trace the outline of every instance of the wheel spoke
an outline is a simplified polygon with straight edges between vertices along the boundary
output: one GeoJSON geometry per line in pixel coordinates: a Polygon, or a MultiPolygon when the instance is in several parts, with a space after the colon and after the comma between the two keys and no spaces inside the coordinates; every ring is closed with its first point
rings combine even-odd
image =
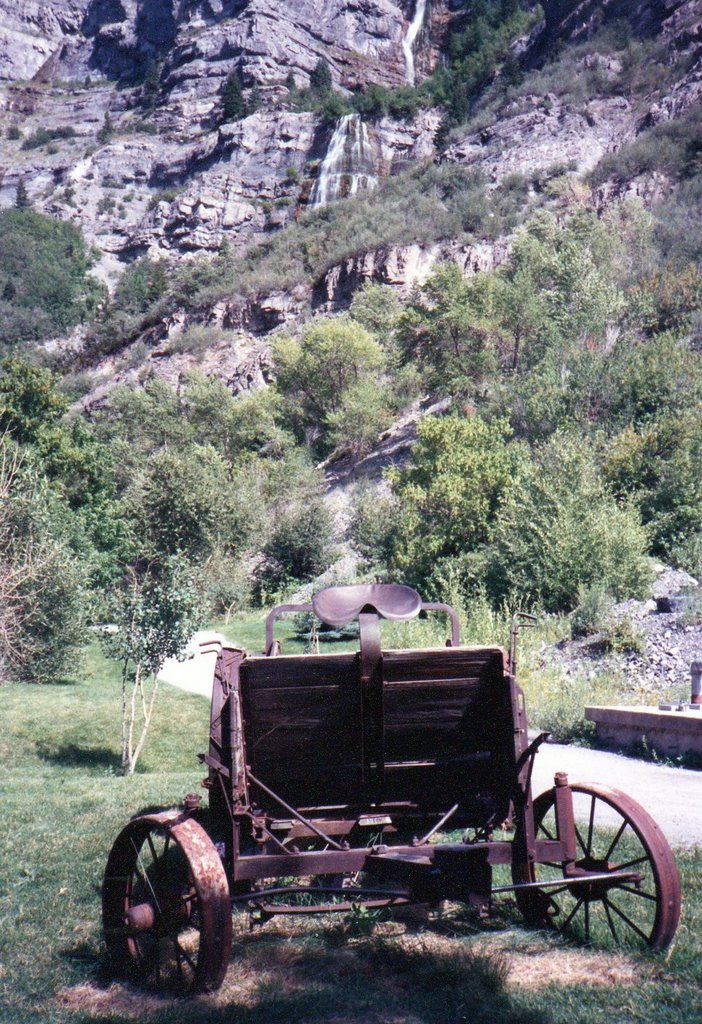
{"type": "Polygon", "coordinates": [[[568,927],[582,905],[584,901],[584,897],[580,897],[564,922],[560,926],[559,930],[564,931],[568,927]]]}
{"type": "Polygon", "coordinates": [[[158,867],[159,857],[156,851],[153,841],[151,833],[149,832],[146,837],[151,853],[153,862],[154,869],[158,872],[158,867]]]}
{"type": "Polygon", "coordinates": [[[587,857],[589,852],[583,840],[578,827],[576,823],[575,828],[575,833],[579,844],[582,850],[584,856],[587,857]]]}
{"type": "Polygon", "coordinates": [[[540,829],[544,834],[548,840],[554,841],[555,837],[544,824],[543,821],[540,825],[540,829]]]}
{"type": "Polygon", "coordinates": [[[648,936],[613,902],[609,899],[605,897],[605,903],[608,904],[615,913],[634,931],[646,942],[648,942],[648,936]]]}
{"type": "Polygon", "coordinates": [[[615,940],[615,942],[619,943],[619,939],[615,928],[613,920],[611,915],[609,903],[606,898],[603,901],[603,903],[608,923],[610,930],[615,940]]]}
{"type": "Polygon", "coordinates": [[[590,900],[585,900],[584,908],[585,930],[585,934],[586,942],[590,942],[590,900]]]}
{"type": "Polygon", "coordinates": [[[591,803],[588,828],[588,834],[586,856],[590,854],[592,849],[592,843],[594,826],[595,810],[596,805],[594,793],[591,797],[591,803]]]}
{"type": "Polygon", "coordinates": [[[624,832],[629,825],[629,821],[625,818],[622,823],[606,854],[603,859],[605,861],[609,861],[624,832]]]}
{"type": "Polygon", "coordinates": [[[142,862],[140,849],[136,845],[132,838],[131,844],[136,854],[137,864],[140,874],[147,887],[151,893],[157,908],[159,914],[162,914],[161,908],[157,896],[142,862]]]}
{"type": "Polygon", "coordinates": [[[616,865],[616,871],[622,871],[626,869],[642,863],[650,863],[650,858],[647,854],[643,854],[624,863],[616,865]]]}
{"type": "Polygon", "coordinates": [[[627,892],[635,896],[655,902],[659,901],[657,895],[653,894],[625,885],[619,885],[615,887],[618,891],[627,892]]]}

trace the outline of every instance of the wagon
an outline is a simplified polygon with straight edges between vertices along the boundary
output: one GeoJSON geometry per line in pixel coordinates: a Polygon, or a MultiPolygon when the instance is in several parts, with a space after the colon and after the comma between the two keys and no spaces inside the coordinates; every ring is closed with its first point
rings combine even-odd
{"type": "Polygon", "coordinates": [[[423,602],[416,590],[391,583],[323,589],[309,604],[277,606],[267,616],[265,652],[256,657],[224,642],[219,649],[214,675],[208,752],[198,756],[207,767],[207,808],[191,793],[180,810],[144,814],[130,821],[116,839],[108,859],[103,887],[103,924],[111,968],[154,987],[185,992],[213,991],[222,984],[231,953],[233,907],[248,910],[259,923],[276,914],[328,913],[456,900],[486,912],[495,893],[509,892],[528,924],[571,932],[580,941],[604,941],[662,949],[672,941],[680,914],[680,880],[669,845],[649,813],[623,793],[601,785],[569,782],[565,773],[556,774],[553,787],[532,800],[531,779],[535,756],[547,733],[529,739],[523,694],[516,679],[517,636],[525,616],[514,618],[509,647],[460,645],[457,613],[448,605],[423,602]],[[272,627],[286,613],[314,615],[325,627],[358,629],[358,652],[283,655],[272,627]],[[445,615],[451,631],[445,647],[386,650],[381,641],[381,620],[405,621],[431,612],[445,615]]]}

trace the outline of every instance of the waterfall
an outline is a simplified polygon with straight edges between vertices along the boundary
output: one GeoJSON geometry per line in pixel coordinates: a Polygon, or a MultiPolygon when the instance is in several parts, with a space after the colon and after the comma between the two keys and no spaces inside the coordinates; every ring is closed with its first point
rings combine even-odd
{"type": "Polygon", "coordinates": [[[377,183],[375,156],[369,137],[367,127],[362,121],[360,115],[356,113],[344,115],[339,121],[331,138],[326,155],[320,166],[318,175],[310,199],[310,206],[318,207],[337,199],[355,195],[358,191],[372,189],[377,183]]]}
{"type": "Polygon", "coordinates": [[[405,59],[406,71],[406,80],[409,85],[415,86],[415,69],[413,48],[417,37],[422,27],[424,21],[426,8],[426,0],[416,0],[416,6],[414,15],[405,35],[402,41],[402,47],[405,59]]]}

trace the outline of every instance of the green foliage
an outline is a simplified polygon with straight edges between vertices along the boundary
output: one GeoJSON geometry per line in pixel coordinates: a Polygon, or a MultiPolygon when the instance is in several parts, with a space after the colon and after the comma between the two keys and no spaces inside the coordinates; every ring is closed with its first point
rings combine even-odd
{"type": "Polygon", "coordinates": [[[346,453],[355,458],[361,458],[372,450],[383,430],[390,426],[392,420],[388,390],[371,377],[365,376],[352,384],[345,390],[339,407],[327,414],[328,441],[337,454],[346,453]]]}
{"type": "Polygon", "coordinates": [[[33,210],[24,208],[0,210],[0,282],[4,282],[0,307],[0,320],[4,328],[2,343],[9,349],[40,338],[44,335],[65,330],[86,317],[95,310],[103,294],[103,287],[87,273],[91,264],[91,256],[79,231],[73,224],[45,216],[33,210]]]}
{"type": "Polygon", "coordinates": [[[606,629],[614,602],[605,584],[596,581],[588,585],[579,585],[577,595],[577,604],[571,616],[571,634],[574,638],[593,635],[601,632],[606,629]]]}
{"type": "Polygon", "coordinates": [[[587,443],[570,435],[556,434],[537,452],[534,460],[523,462],[510,490],[495,528],[489,563],[490,587],[493,595],[527,607],[540,605],[547,610],[569,610],[576,605],[579,587],[602,581],[617,599],[641,595],[650,575],[650,563],[646,557],[647,537],[634,508],[625,504],[618,504],[604,485],[597,469],[594,453],[587,443]]]}
{"type": "Polygon", "coordinates": [[[702,171],[702,128],[698,111],[694,110],[678,118],[658,123],[644,131],[612,153],[604,155],[591,175],[592,184],[598,185],[610,179],[628,181],[642,174],[658,171],[677,178],[690,177],[702,171]]]}
{"type": "Polygon", "coordinates": [[[311,580],[328,568],[333,559],[332,536],[332,520],[329,512],[320,498],[313,498],[287,508],[275,520],[270,538],[262,548],[263,560],[256,570],[255,579],[257,590],[264,603],[268,598],[281,593],[294,584],[311,580]]]}
{"type": "Polygon", "coordinates": [[[23,150],[29,150],[45,146],[57,139],[72,139],[76,137],[76,130],[71,126],[59,126],[53,129],[47,129],[43,127],[37,128],[34,133],[24,139],[20,148],[23,150]]]}
{"type": "Polygon", "coordinates": [[[194,444],[176,451],[165,448],[151,456],[147,469],[129,486],[125,496],[127,508],[147,554],[151,551],[160,556],[179,551],[194,560],[204,560],[216,550],[236,551],[245,547],[254,526],[256,499],[230,470],[225,460],[209,446],[194,444]]]}
{"type": "Polygon", "coordinates": [[[453,416],[443,419],[427,418],[420,424],[411,464],[394,477],[394,490],[400,505],[400,513],[396,522],[396,539],[391,561],[395,576],[419,584],[428,579],[440,559],[458,556],[491,541],[499,511],[504,501],[519,458],[518,448],[508,446],[509,430],[505,422],[497,421],[489,424],[478,417],[462,418],[453,416]]]}
{"type": "Polygon", "coordinates": [[[130,264],[123,273],[115,290],[114,301],[116,307],[129,313],[144,313],[148,308],[165,294],[168,283],[165,261],[153,260],[148,257],[143,257],[130,264]]]}
{"type": "Polygon", "coordinates": [[[640,628],[636,627],[628,616],[624,616],[609,623],[603,634],[603,643],[605,650],[615,653],[635,653],[641,655],[645,653],[645,635],[640,628]]]}
{"type": "Polygon", "coordinates": [[[162,69],[162,65],[156,60],[151,57],[146,64],[142,83],[141,94],[141,104],[147,113],[152,113],[155,109],[160,91],[160,82],[162,69]]]}
{"type": "Polygon", "coordinates": [[[87,603],[85,567],[72,550],[70,544],[71,524],[67,509],[33,468],[22,465],[21,452],[4,436],[0,441],[0,679],[10,676],[33,682],[51,682],[75,664],[76,656],[85,639],[84,631],[87,603]]]}
{"type": "Polygon", "coordinates": [[[121,768],[125,775],[133,775],[152,721],[158,687],[157,673],[165,659],[182,655],[194,631],[202,622],[200,595],[193,570],[184,559],[176,556],[149,565],[144,573],[129,571],[122,586],[112,593],[111,613],[118,630],[100,634],[105,655],[121,664],[122,674],[121,768]]]}
{"type": "Polygon", "coordinates": [[[222,106],[222,121],[227,122],[236,121],[248,115],[247,107],[238,70],[234,69],[226,78],[221,92],[222,106]]]}
{"type": "Polygon", "coordinates": [[[349,310],[350,316],[359,323],[377,339],[387,354],[392,354],[395,347],[395,334],[401,310],[401,305],[396,292],[392,287],[368,280],[354,293],[349,310]]]}
{"type": "Polygon", "coordinates": [[[355,548],[369,567],[375,570],[380,578],[387,577],[396,542],[397,528],[400,512],[400,504],[394,493],[384,491],[379,493],[376,488],[361,485],[354,494],[349,529],[349,534],[355,548]]]}
{"type": "Polygon", "coordinates": [[[631,425],[614,438],[605,456],[603,466],[605,475],[616,493],[633,498],[640,509],[642,518],[650,530],[653,551],[664,556],[683,546],[702,530],[702,431],[697,413],[691,412],[686,415],[663,416],[637,429],[631,425]]]}
{"type": "Polygon", "coordinates": [[[494,375],[497,368],[497,335],[489,314],[490,298],[481,286],[489,280],[483,277],[467,281],[456,263],[446,263],[435,271],[421,290],[416,300],[409,305],[399,321],[399,336],[406,358],[419,361],[432,384],[446,386],[450,391],[480,387],[485,379],[494,375]]]}
{"type": "Polygon", "coordinates": [[[299,340],[286,337],[279,338],[274,347],[273,355],[278,387],[284,398],[287,417],[300,436],[306,436],[324,448],[329,443],[325,435],[330,431],[337,436],[344,423],[348,424],[350,405],[358,406],[361,387],[368,396],[384,363],[383,353],[379,345],[362,326],[345,315],[319,319],[305,327],[299,340]]]}
{"type": "Polygon", "coordinates": [[[443,140],[450,128],[466,120],[471,110],[471,102],[477,93],[500,67],[504,66],[505,82],[513,83],[520,78],[518,63],[510,51],[510,43],[527,30],[534,17],[526,8],[532,5],[512,0],[481,0],[470,5],[470,11],[454,22],[454,29],[449,39],[447,65],[438,68],[428,86],[433,102],[447,109],[439,140],[443,140]]]}
{"type": "Polygon", "coordinates": [[[311,91],[318,96],[323,96],[331,90],[333,85],[331,70],[328,63],[321,57],[310,73],[309,79],[311,91]]]}
{"type": "MultiPolygon", "coordinates": [[[[21,176],[18,180],[16,189],[14,206],[17,209],[21,210],[30,208],[32,204],[23,178],[21,176]]],[[[10,298],[14,297],[15,293],[13,289],[13,293],[10,298]]],[[[3,297],[6,297],[4,293],[3,297]]]]}
{"type": "Polygon", "coordinates": [[[97,134],[97,141],[100,145],[104,145],[110,141],[114,134],[114,126],[109,111],[106,111],[104,116],[103,123],[97,134]]]}
{"type": "Polygon", "coordinates": [[[19,140],[22,136],[22,132],[17,124],[12,124],[8,126],[6,132],[6,136],[9,140],[14,141],[19,140]]]}

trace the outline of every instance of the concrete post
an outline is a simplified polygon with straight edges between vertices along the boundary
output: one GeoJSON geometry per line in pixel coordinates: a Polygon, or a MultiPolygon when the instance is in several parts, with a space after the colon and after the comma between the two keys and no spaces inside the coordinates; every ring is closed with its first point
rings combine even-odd
{"type": "Polygon", "coordinates": [[[690,666],[691,674],[691,698],[690,703],[699,705],[702,704],[702,661],[693,661],[690,666]]]}

